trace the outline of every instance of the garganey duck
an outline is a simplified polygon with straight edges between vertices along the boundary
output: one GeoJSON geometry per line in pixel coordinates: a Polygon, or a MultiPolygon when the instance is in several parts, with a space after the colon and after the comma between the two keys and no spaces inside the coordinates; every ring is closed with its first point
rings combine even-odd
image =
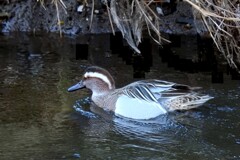
{"type": "Polygon", "coordinates": [[[110,73],[106,70],[102,68],[96,66],[92,66],[87,68],[83,75],[82,80],[75,85],[69,88],[68,91],[71,92],[85,87],[91,90],[92,94],[91,98],[94,103],[98,106],[104,109],[112,111],[117,115],[129,118],[136,119],[149,119],[154,118],[162,114],[173,111],[178,110],[186,110],[198,107],[207,101],[213,98],[209,96],[198,93],[194,90],[199,89],[199,87],[191,87],[187,85],[178,84],[171,82],[160,80],[153,79],[149,80],[143,80],[134,82],[122,88],[116,89],[114,80],[110,73]]]}

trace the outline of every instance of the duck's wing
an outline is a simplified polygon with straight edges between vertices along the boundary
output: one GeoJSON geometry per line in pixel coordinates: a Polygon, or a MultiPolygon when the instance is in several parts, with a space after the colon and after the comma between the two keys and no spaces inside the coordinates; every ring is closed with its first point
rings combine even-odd
{"type": "Polygon", "coordinates": [[[171,88],[175,85],[175,83],[164,81],[158,80],[154,80],[144,80],[135,82],[130,84],[123,88],[123,93],[128,96],[132,98],[135,98],[147,101],[151,101],[158,102],[158,99],[162,92],[164,92],[172,90],[171,88]]]}
{"type": "Polygon", "coordinates": [[[191,87],[187,85],[179,84],[174,83],[170,82],[156,80],[152,80],[150,83],[156,85],[149,86],[149,90],[150,89],[152,93],[161,105],[165,107],[168,111],[179,110],[185,110],[198,107],[207,101],[214,98],[208,95],[204,95],[196,92],[195,90],[197,90],[201,88],[202,87],[191,87]]]}
{"type": "Polygon", "coordinates": [[[140,85],[143,85],[147,87],[155,97],[156,99],[163,98],[172,98],[177,96],[181,96],[189,93],[193,91],[194,90],[199,89],[199,87],[191,87],[187,85],[179,84],[171,82],[159,80],[152,79],[154,80],[145,80],[136,82],[140,85]]]}
{"type": "Polygon", "coordinates": [[[148,101],[154,101],[156,102],[160,100],[163,101],[178,97],[179,96],[187,95],[188,94],[194,92],[192,91],[200,88],[198,87],[191,87],[187,85],[178,84],[171,82],[161,80],[152,79],[148,80],[144,80],[135,82],[130,84],[123,88],[123,93],[132,98],[136,98],[148,101]]]}
{"type": "Polygon", "coordinates": [[[194,108],[204,103],[210,99],[213,98],[207,95],[203,95],[196,92],[194,90],[201,88],[199,87],[191,87],[187,85],[178,84],[171,82],[159,80],[144,80],[142,81],[138,81],[131,84],[123,88],[122,89],[123,93],[129,97],[132,98],[136,98],[136,99],[159,103],[163,106],[168,110],[170,111],[174,110],[178,110],[194,108]]]}
{"type": "Polygon", "coordinates": [[[153,85],[151,84],[145,83],[142,81],[139,81],[132,83],[122,88],[122,92],[123,90],[124,95],[126,95],[131,98],[135,98],[141,100],[149,101],[149,102],[153,101],[151,102],[156,102],[156,103],[158,102],[156,98],[152,92],[150,88],[153,85]]]}

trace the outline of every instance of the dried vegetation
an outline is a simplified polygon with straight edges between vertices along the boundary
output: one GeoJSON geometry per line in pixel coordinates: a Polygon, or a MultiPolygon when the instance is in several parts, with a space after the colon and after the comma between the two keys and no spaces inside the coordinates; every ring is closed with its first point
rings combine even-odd
{"type": "Polygon", "coordinates": [[[218,49],[224,56],[228,62],[230,66],[239,70],[240,64],[240,0],[184,0],[188,3],[191,4],[194,10],[193,12],[196,20],[201,20],[204,26],[198,25],[194,26],[198,29],[199,33],[203,30],[207,30],[214,42],[218,49]]]}
{"type": "MultiPolygon", "coordinates": [[[[227,60],[230,66],[239,70],[240,62],[240,0],[183,0],[190,4],[193,8],[193,12],[195,19],[201,21],[203,25],[195,26],[200,33],[203,30],[207,31],[213,40],[218,49],[224,56],[227,60]]],[[[161,19],[156,15],[154,10],[149,6],[153,3],[165,2],[168,0],[101,0],[106,5],[108,13],[111,26],[114,34],[114,29],[113,25],[115,24],[122,33],[123,37],[127,40],[128,44],[138,53],[140,52],[137,46],[141,42],[142,36],[142,30],[147,29],[149,34],[157,43],[161,44],[162,41],[170,42],[161,36],[159,29],[159,24],[161,23],[161,19]]],[[[59,25],[60,27],[61,23],[59,12],[59,6],[66,11],[66,7],[63,0],[52,0],[52,2],[56,7],[56,11],[59,25]]],[[[92,4],[91,23],[93,20],[93,16],[94,4],[96,0],[89,0],[92,4]]],[[[41,3],[44,8],[44,0],[36,0],[41,3]]],[[[87,3],[87,0],[82,0],[83,3],[87,3]]],[[[60,31],[61,34],[61,28],[60,31]]]]}

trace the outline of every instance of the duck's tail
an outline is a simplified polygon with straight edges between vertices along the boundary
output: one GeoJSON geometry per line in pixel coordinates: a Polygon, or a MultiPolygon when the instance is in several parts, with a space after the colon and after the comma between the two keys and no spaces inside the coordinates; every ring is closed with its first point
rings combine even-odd
{"type": "Polygon", "coordinates": [[[187,94],[183,96],[178,96],[173,98],[173,97],[168,99],[162,100],[160,101],[161,105],[165,107],[168,111],[181,110],[186,110],[199,107],[200,106],[209,100],[214,98],[208,95],[204,95],[196,93],[190,93],[192,94],[187,94]]]}

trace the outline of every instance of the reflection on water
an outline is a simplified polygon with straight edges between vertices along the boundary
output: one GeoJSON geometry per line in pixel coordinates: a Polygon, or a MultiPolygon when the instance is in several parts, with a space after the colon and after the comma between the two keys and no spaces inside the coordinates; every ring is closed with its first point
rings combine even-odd
{"type": "Polygon", "coordinates": [[[224,84],[211,84],[211,74],[207,72],[191,73],[181,72],[172,68],[167,67],[166,63],[162,63],[156,49],[152,49],[152,66],[149,72],[144,73],[146,78],[156,78],[203,87],[203,92],[215,97],[213,100],[201,107],[193,110],[182,112],[175,112],[160,116],[152,120],[140,121],[117,117],[110,112],[102,110],[94,105],[89,98],[91,93],[87,90],[82,90],[73,94],[66,91],[69,86],[79,80],[85,67],[93,64],[102,66],[109,69],[115,78],[117,86],[123,86],[137,79],[132,78],[135,73],[132,66],[125,64],[126,57],[122,58],[115,54],[105,56],[107,51],[109,55],[109,46],[104,44],[104,36],[84,36],[77,41],[70,38],[59,39],[53,36],[37,37],[32,37],[24,35],[13,36],[9,35],[0,37],[0,143],[0,159],[120,159],[240,159],[240,130],[240,111],[239,107],[240,87],[239,81],[233,81],[229,75],[224,75],[224,84]],[[89,44],[88,60],[76,60],[76,43],[89,44]]]}

